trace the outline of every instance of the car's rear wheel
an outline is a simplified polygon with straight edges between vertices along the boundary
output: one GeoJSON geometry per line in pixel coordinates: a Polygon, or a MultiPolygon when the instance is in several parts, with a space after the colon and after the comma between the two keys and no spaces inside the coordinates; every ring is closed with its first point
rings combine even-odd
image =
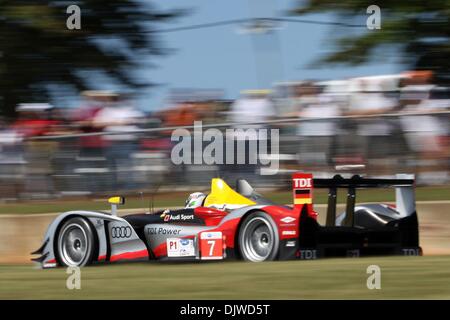
{"type": "Polygon", "coordinates": [[[75,217],[69,219],[62,225],[58,234],[57,243],[57,257],[60,264],[64,266],[77,266],[79,267],[88,265],[92,262],[95,249],[95,241],[94,232],[89,222],[80,217],[75,217]]]}
{"type": "Polygon", "coordinates": [[[275,224],[270,216],[264,212],[258,211],[251,214],[245,218],[239,230],[238,242],[239,244],[239,250],[241,255],[244,260],[255,262],[274,260],[278,254],[279,244],[279,237],[276,225],[275,224]]]}

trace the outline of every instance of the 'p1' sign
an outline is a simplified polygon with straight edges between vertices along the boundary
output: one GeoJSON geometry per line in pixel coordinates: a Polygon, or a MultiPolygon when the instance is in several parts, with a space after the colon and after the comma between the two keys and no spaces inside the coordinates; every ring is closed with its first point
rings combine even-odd
{"type": "Polygon", "coordinates": [[[293,191],[294,205],[303,204],[312,204],[312,197],[313,181],[312,174],[297,173],[293,175],[293,191]]]}

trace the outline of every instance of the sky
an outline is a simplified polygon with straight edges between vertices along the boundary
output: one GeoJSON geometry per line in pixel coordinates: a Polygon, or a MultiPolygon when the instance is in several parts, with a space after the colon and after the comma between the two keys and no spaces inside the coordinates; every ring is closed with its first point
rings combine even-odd
{"type": "MultiPolygon", "coordinates": [[[[340,79],[356,76],[386,74],[398,72],[400,67],[394,63],[385,62],[357,67],[342,66],[333,68],[327,67],[313,69],[309,65],[325,52],[331,49],[330,37],[338,31],[332,26],[328,26],[292,23],[283,23],[276,29],[274,34],[267,36],[258,36],[242,33],[242,26],[230,25],[204,29],[173,32],[160,34],[160,41],[166,47],[173,50],[171,54],[163,57],[151,58],[157,68],[140,70],[140,75],[160,84],[142,95],[138,100],[138,105],[141,109],[150,111],[162,108],[167,104],[166,98],[170,89],[179,88],[210,89],[223,89],[227,98],[237,98],[241,90],[268,87],[274,82],[308,79],[340,79]]],[[[271,17],[284,15],[287,10],[295,5],[295,0],[153,0],[152,3],[159,9],[187,8],[192,10],[189,14],[168,23],[157,25],[161,29],[200,24],[226,20],[253,17],[271,17]]],[[[313,19],[323,21],[333,21],[333,16],[326,14],[312,16],[313,19]]],[[[360,22],[365,23],[367,17],[363,7],[360,22]]]]}

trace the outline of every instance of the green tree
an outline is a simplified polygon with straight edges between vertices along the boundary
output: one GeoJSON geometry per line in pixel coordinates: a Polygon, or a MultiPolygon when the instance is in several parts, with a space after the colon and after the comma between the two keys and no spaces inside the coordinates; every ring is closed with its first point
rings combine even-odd
{"type": "Polygon", "coordinates": [[[91,72],[100,72],[112,81],[133,90],[150,84],[135,76],[135,72],[150,55],[160,55],[166,52],[161,47],[156,34],[151,32],[157,22],[165,22],[181,14],[180,11],[163,12],[155,9],[150,3],[136,0],[80,0],[76,1],[36,0],[0,0],[0,110],[3,115],[14,116],[17,102],[48,101],[52,85],[80,90],[88,89],[91,72]],[[70,15],[66,12],[68,5],[77,4],[81,10],[81,30],[68,30],[66,22],[70,15]]]}
{"type": "Polygon", "coordinates": [[[420,70],[432,70],[438,82],[448,83],[450,79],[450,40],[450,0],[381,0],[377,1],[351,0],[342,1],[332,0],[305,0],[299,2],[295,9],[290,12],[295,15],[301,15],[327,12],[335,14],[338,22],[347,23],[357,20],[364,25],[368,16],[366,10],[370,5],[377,4],[381,9],[381,30],[368,30],[363,27],[357,28],[333,28],[332,33],[335,47],[333,51],[321,58],[320,62],[328,63],[361,64],[377,58],[383,59],[393,57],[413,69],[420,70]]]}

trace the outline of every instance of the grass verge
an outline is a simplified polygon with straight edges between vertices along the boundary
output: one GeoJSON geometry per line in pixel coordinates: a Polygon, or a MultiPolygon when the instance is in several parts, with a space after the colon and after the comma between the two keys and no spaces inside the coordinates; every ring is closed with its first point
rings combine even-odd
{"type": "Polygon", "coordinates": [[[261,263],[227,262],[187,264],[172,264],[152,262],[146,263],[135,263],[95,266],[81,269],[81,290],[68,290],[66,286],[67,274],[64,268],[45,270],[34,269],[30,266],[0,266],[0,299],[450,299],[450,256],[435,256],[433,257],[384,257],[353,259],[329,259],[309,261],[294,261],[261,263]],[[381,290],[369,290],[366,285],[369,276],[366,272],[368,265],[378,265],[381,269],[381,290]]]}

